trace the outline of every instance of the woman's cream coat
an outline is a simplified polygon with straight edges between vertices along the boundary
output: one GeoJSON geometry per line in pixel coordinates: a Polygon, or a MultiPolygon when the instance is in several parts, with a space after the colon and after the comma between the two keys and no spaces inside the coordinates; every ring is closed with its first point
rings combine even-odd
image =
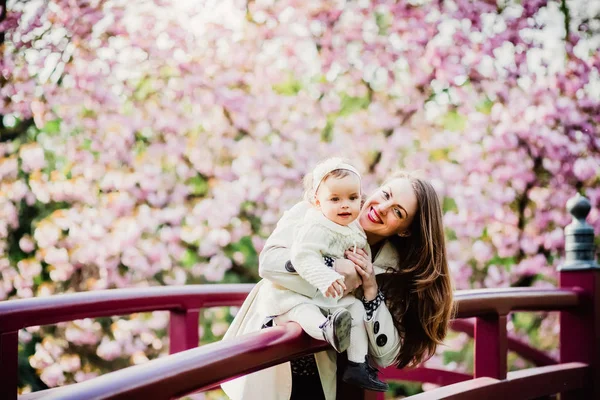
{"type": "MultiPolygon", "coordinates": [[[[317,289],[310,285],[295,273],[290,273],[285,267],[290,257],[290,249],[294,236],[294,229],[302,220],[310,205],[306,202],[301,202],[285,213],[267,242],[259,258],[259,271],[261,276],[287,288],[310,297],[317,295],[317,289]]],[[[292,380],[290,362],[282,364],[235,379],[222,385],[223,389],[232,400],[290,400],[292,380]]],[[[364,321],[369,339],[369,352],[370,360],[382,368],[392,364],[400,349],[400,339],[389,311],[383,303],[376,311],[372,318],[364,321]]],[[[260,288],[266,281],[261,281],[254,287],[237,314],[223,340],[260,330],[268,315],[265,309],[265,296],[261,296],[260,288]]],[[[326,400],[336,400],[336,353],[332,350],[315,354],[317,364],[326,400]]],[[[398,256],[396,251],[387,241],[376,256],[374,262],[376,273],[381,273],[390,268],[396,268],[398,264],[398,256]]]]}

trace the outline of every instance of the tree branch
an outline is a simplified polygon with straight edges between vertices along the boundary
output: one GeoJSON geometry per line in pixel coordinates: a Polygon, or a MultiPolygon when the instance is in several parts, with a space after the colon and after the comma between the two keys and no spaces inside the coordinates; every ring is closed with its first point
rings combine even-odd
{"type": "Polygon", "coordinates": [[[8,142],[13,140],[17,138],[27,131],[30,127],[34,125],[34,121],[32,117],[24,120],[17,126],[13,128],[6,128],[3,121],[3,115],[0,115],[0,142],[8,142]]]}

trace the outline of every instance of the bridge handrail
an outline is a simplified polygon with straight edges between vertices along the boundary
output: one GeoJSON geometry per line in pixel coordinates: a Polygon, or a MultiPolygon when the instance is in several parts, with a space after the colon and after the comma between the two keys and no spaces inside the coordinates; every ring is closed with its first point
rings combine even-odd
{"type": "MultiPolygon", "coordinates": [[[[297,323],[288,324],[245,335],[226,341],[216,342],[120,370],[109,373],[87,381],[51,391],[46,395],[29,397],[48,400],[55,399],[65,400],[76,399],[125,399],[140,398],[165,399],[183,396],[192,392],[209,388],[230,379],[281,363],[296,357],[324,350],[327,346],[326,342],[314,340],[304,333],[297,323]]],[[[29,398],[26,394],[23,399],[29,398]]]]}
{"type": "Polygon", "coordinates": [[[46,325],[86,318],[131,314],[137,312],[189,310],[197,310],[208,307],[241,305],[254,285],[250,284],[212,284],[205,285],[165,286],[137,288],[113,289],[55,295],[51,296],[12,300],[0,302],[0,332],[9,332],[31,326],[46,325]]]}
{"type": "Polygon", "coordinates": [[[458,304],[457,318],[466,318],[490,315],[506,315],[512,311],[560,311],[579,306],[582,299],[582,294],[578,289],[541,288],[499,288],[495,289],[460,290],[455,292],[455,298],[458,304]]]}
{"type": "MultiPolygon", "coordinates": [[[[207,285],[167,286],[103,290],[6,301],[0,303],[0,332],[9,332],[31,326],[46,325],[79,319],[105,316],[122,315],[139,312],[166,310],[198,310],[206,307],[240,305],[252,288],[253,284],[214,284],[207,285]]],[[[578,291],[564,289],[507,288],[497,289],[461,290],[455,292],[455,299],[458,305],[457,318],[466,318],[487,315],[505,315],[512,311],[558,311],[578,306],[580,302],[580,295],[578,291]]]]}

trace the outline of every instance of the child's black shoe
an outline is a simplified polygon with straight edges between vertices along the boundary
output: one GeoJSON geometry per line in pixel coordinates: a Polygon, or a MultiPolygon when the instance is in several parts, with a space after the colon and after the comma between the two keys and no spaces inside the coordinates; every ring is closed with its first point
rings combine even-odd
{"type": "Polygon", "coordinates": [[[348,364],[342,378],[344,382],[358,386],[364,389],[375,391],[383,392],[388,391],[389,385],[378,378],[378,370],[372,367],[366,362],[358,363],[348,360],[348,364]]]}

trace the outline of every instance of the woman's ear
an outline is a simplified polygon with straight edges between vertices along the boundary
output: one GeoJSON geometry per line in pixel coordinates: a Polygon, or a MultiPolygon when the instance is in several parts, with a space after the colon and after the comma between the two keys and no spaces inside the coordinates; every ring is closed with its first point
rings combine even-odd
{"type": "Polygon", "coordinates": [[[411,232],[409,230],[405,230],[405,231],[400,232],[399,231],[398,236],[403,237],[407,237],[411,236],[411,232]]]}

